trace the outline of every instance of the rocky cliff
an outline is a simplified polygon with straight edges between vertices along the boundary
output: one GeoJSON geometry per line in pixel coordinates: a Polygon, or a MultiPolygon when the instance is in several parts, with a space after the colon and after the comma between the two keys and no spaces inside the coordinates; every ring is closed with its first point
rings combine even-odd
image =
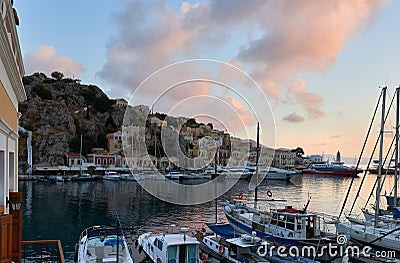
{"type": "MultiPolygon", "coordinates": [[[[111,100],[97,86],[80,84],[79,80],[63,78],[62,74],[49,77],[42,73],[36,73],[30,76],[25,76],[23,80],[28,100],[19,105],[19,110],[22,114],[19,125],[32,132],[33,161],[34,165],[63,165],[66,153],[72,151],[79,152],[80,144],[80,135],[83,134],[83,153],[89,153],[92,147],[107,147],[105,134],[116,131],[122,124],[125,108],[116,106],[115,100],[111,100]]],[[[20,132],[19,154],[20,164],[26,163],[27,158],[26,133],[20,132]]]]}

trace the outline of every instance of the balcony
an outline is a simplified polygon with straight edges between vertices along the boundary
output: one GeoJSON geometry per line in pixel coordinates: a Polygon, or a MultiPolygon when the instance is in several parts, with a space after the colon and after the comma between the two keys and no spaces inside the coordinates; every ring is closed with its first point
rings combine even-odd
{"type": "Polygon", "coordinates": [[[52,262],[65,263],[64,255],[62,246],[60,240],[36,240],[32,241],[22,241],[22,262],[52,262]]]}

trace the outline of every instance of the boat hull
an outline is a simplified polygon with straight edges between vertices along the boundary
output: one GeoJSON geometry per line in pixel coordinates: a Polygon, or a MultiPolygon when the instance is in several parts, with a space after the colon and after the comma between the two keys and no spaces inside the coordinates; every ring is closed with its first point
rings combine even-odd
{"type": "Polygon", "coordinates": [[[338,233],[342,233],[354,240],[359,242],[365,244],[372,246],[381,248],[385,250],[391,250],[400,251],[400,230],[386,236],[378,240],[377,239],[381,236],[390,231],[390,229],[375,228],[371,226],[367,226],[360,224],[351,224],[337,223],[336,228],[338,233]],[[372,241],[376,241],[374,242],[371,244],[372,241]]]}

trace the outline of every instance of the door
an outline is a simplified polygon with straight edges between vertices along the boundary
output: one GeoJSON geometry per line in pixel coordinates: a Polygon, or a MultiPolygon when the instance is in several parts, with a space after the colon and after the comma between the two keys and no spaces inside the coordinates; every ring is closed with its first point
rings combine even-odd
{"type": "Polygon", "coordinates": [[[0,218],[0,263],[6,263],[11,262],[12,252],[12,215],[1,215],[0,218]]]}

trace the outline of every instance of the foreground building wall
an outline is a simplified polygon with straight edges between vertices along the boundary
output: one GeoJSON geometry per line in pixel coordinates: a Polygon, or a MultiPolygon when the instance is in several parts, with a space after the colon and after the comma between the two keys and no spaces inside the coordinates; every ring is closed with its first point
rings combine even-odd
{"type": "Polygon", "coordinates": [[[21,198],[21,193],[17,193],[18,189],[18,103],[24,101],[26,97],[22,81],[22,77],[24,73],[16,27],[19,23],[19,19],[15,10],[12,6],[12,0],[0,0],[0,102],[0,220],[1,230],[0,235],[1,241],[0,246],[0,260],[6,262],[11,259],[18,262],[20,261],[20,246],[22,226],[22,215],[21,211],[12,211],[9,202],[21,198]]]}

